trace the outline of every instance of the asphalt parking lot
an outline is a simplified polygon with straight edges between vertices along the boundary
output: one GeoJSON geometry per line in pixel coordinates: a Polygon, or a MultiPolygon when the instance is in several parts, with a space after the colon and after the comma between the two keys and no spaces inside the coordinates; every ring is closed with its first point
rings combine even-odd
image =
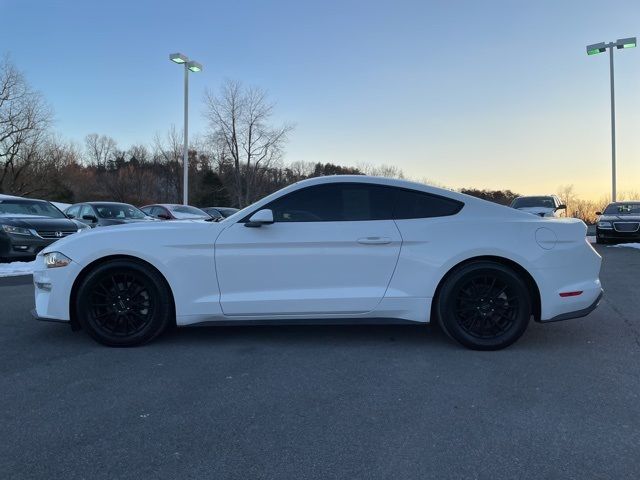
{"type": "Polygon", "coordinates": [[[602,279],[606,294],[600,307],[587,318],[546,325],[532,323],[520,342],[501,352],[469,352],[447,340],[437,328],[416,326],[300,327],[213,327],[176,330],[143,348],[111,349],[98,345],[82,332],[74,333],[66,326],[33,321],[28,313],[33,304],[30,280],[0,279],[0,391],[1,399],[0,470],[2,478],[175,478],[370,479],[374,478],[637,479],[640,463],[640,250],[604,247],[602,279]]]}

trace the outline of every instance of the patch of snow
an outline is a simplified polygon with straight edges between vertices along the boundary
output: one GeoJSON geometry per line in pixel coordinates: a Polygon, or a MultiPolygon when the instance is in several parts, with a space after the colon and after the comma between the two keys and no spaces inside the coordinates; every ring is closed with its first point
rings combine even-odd
{"type": "Polygon", "coordinates": [[[622,247],[640,249],[640,243],[620,243],[622,244],[611,245],[611,247],[618,248],[622,247]]]}
{"type": "Polygon", "coordinates": [[[24,275],[28,275],[32,274],[35,266],[35,261],[30,262],[22,262],[0,263],[0,277],[4,277],[24,275]]]}

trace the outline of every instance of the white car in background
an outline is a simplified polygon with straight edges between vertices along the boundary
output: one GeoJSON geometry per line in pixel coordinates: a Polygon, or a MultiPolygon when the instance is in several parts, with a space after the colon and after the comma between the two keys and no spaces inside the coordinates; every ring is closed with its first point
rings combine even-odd
{"type": "Polygon", "coordinates": [[[522,196],[513,200],[510,206],[513,208],[543,217],[561,217],[561,210],[564,210],[566,216],[566,207],[557,196],[553,195],[547,196],[522,196]]]}
{"type": "Polygon", "coordinates": [[[69,323],[86,330],[95,340],[110,346],[130,346],[149,342],[174,322],[179,326],[206,324],[317,323],[372,323],[387,322],[426,323],[436,320],[451,337],[469,348],[488,350],[506,347],[521,337],[531,319],[547,322],[585,316],[596,307],[602,294],[599,276],[601,258],[585,240],[586,224],[574,218],[552,221],[452,191],[404,181],[362,176],[332,176],[305,180],[285,188],[219,222],[153,222],[107,227],[61,240],[38,256],[34,275],[36,318],[69,323]]]}

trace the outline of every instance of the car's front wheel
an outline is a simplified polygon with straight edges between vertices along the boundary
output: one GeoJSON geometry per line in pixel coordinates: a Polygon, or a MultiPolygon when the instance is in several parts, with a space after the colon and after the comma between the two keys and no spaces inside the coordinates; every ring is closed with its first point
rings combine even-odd
{"type": "Polygon", "coordinates": [[[450,274],[441,289],[436,305],[438,317],[443,330],[452,338],[468,348],[479,350],[495,350],[507,347],[519,339],[526,329],[532,315],[531,296],[526,283],[516,271],[502,264],[486,261],[479,261],[464,265],[450,274]]]}
{"type": "Polygon", "coordinates": [[[140,345],[153,339],[165,330],[173,318],[173,310],[171,293],[165,281],[157,271],[144,263],[125,259],[117,259],[100,264],[86,275],[78,289],[76,307],[77,318],[81,326],[96,340],[104,345],[124,347],[140,345]]]}

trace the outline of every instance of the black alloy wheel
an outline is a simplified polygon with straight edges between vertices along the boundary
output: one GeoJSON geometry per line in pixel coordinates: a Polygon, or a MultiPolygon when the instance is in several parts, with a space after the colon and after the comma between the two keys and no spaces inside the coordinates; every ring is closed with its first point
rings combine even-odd
{"type": "Polygon", "coordinates": [[[125,260],[113,260],[99,265],[85,277],[78,291],[77,316],[80,323],[94,339],[108,346],[132,346],[146,343],[164,331],[173,317],[171,296],[165,281],[155,269],[140,262],[125,260]]]}
{"type": "Polygon", "coordinates": [[[468,264],[456,270],[447,279],[438,297],[437,312],[441,326],[448,335],[468,348],[483,350],[494,350],[504,348],[517,340],[525,331],[531,316],[531,297],[527,285],[515,271],[499,263],[482,261],[468,264]]]}

